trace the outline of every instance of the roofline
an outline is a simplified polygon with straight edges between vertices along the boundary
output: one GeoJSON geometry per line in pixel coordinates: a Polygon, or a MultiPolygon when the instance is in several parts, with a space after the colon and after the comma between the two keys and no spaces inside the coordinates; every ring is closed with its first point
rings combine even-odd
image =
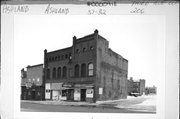
{"type": "Polygon", "coordinates": [[[71,49],[72,47],[73,46],[61,49],[48,52],[47,51],[47,55],[48,53],[52,53],[61,51],[71,49]]]}
{"type": "Polygon", "coordinates": [[[31,65],[33,66],[28,65],[26,68],[30,68],[37,67],[42,65],[43,67],[43,64],[39,64],[35,65],[31,65]]]}

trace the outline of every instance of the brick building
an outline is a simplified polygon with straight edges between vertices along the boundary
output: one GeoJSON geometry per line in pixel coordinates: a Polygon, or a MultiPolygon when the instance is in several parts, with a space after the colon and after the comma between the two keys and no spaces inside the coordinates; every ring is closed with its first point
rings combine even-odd
{"type": "Polygon", "coordinates": [[[24,68],[21,70],[21,99],[24,100],[44,100],[45,94],[44,90],[45,90],[44,86],[43,75],[43,64],[39,64],[39,65],[28,66],[26,72],[24,68]]]}
{"type": "Polygon", "coordinates": [[[140,79],[136,81],[134,81],[132,77],[128,80],[127,81],[127,90],[128,94],[134,93],[138,93],[139,95],[143,95],[145,92],[145,80],[144,79],[140,79]]]}
{"type": "Polygon", "coordinates": [[[104,38],[98,34],[98,30],[95,30],[93,34],[88,35],[81,38],[76,38],[76,36],[73,37],[73,45],[70,47],[54,51],[48,52],[45,48],[44,53],[44,63],[45,85],[45,100],[62,100],[79,101],[83,101],[94,102],[98,100],[105,100],[112,99],[127,98],[127,88],[126,84],[128,72],[128,61],[124,58],[110,49],[109,46],[109,42],[104,38]]]}

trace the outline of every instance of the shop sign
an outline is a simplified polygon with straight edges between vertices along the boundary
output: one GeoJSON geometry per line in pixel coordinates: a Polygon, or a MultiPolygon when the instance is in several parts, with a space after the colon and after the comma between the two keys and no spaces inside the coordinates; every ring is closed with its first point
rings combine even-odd
{"type": "Polygon", "coordinates": [[[51,89],[51,84],[50,83],[46,83],[45,86],[46,89],[51,89]]]}
{"type": "Polygon", "coordinates": [[[103,88],[99,88],[99,94],[103,94],[103,88]]]}
{"type": "Polygon", "coordinates": [[[91,98],[93,98],[93,89],[87,89],[86,92],[86,97],[91,98]]]}
{"type": "Polygon", "coordinates": [[[60,90],[62,87],[62,83],[52,83],[51,85],[51,89],[54,90],[60,90]]]}
{"type": "Polygon", "coordinates": [[[62,84],[62,87],[67,87],[65,88],[72,87],[72,84],[62,84]]]}

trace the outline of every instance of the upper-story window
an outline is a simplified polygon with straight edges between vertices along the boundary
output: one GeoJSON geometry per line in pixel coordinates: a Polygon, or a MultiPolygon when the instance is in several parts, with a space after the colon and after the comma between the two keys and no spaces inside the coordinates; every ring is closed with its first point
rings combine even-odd
{"type": "Polygon", "coordinates": [[[93,50],[94,49],[93,46],[90,46],[90,50],[93,50]]]}
{"type": "Polygon", "coordinates": [[[51,56],[49,59],[49,62],[51,62],[51,56]]]}
{"type": "Polygon", "coordinates": [[[71,61],[72,57],[71,53],[69,53],[69,54],[69,58],[71,61]]]}
{"type": "Polygon", "coordinates": [[[66,54],[65,57],[66,60],[68,58],[68,54],[66,54]]]}
{"type": "Polygon", "coordinates": [[[52,77],[55,78],[56,78],[56,68],[53,68],[53,70],[52,77]]]}
{"type": "Polygon", "coordinates": [[[64,55],[61,55],[61,60],[65,59],[64,58],[64,55]]]}
{"type": "Polygon", "coordinates": [[[93,76],[94,74],[93,75],[94,69],[94,67],[92,63],[89,63],[88,66],[88,76],[93,76]]]}
{"type": "Polygon", "coordinates": [[[58,56],[58,62],[60,60],[60,56],[58,56]]]}
{"type": "Polygon", "coordinates": [[[87,51],[86,50],[86,48],[83,48],[83,52],[87,51]]]}
{"type": "Polygon", "coordinates": [[[50,69],[47,69],[47,74],[46,72],[47,76],[46,74],[47,79],[50,79],[50,69]]]}
{"type": "Polygon", "coordinates": [[[58,67],[57,74],[57,78],[60,78],[61,76],[61,67],[58,67]]]}
{"type": "Polygon", "coordinates": [[[84,77],[86,76],[86,64],[81,64],[81,76],[84,77]]]}
{"type": "Polygon", "coordinates": [[[54,57],[52,57],[52,61],[54,61],[54,57]]]}
{"type": "Polygon", "coordinates": [[[63,68],[63,78],[67,77],[67,69],[65,65],[63,68]]]}
{"type": "Polygon", "coordinates": [[[79,49],[76,49],[76,52],[77,54],[80,53],[79,49]]]}
{"type": "Polygon", "coordinates": [[[74,69],[75,77],[79,77],[79,66],[80,65],[76,64],[74,69]]]}
{"type": "Polygon", "coordinates": [[[56,62],[58,58],[58,57],[56,55],[55,60],[56,62]]]}

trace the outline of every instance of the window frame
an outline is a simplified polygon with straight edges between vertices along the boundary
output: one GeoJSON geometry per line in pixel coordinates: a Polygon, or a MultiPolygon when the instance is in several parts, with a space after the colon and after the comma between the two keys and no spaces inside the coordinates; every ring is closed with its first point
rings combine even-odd
{"type": "Polygon", "coordinates": [[[88,76],[94,76],[94,66],[93,63],[90,63],[88,64],[88,76]],[[92,65],[92,68],[90,67],[92,65]],[[90,73],[90,72],[92,72],[90,73]],[[91,74],[92,73],[92,74],[91,74]]]}

